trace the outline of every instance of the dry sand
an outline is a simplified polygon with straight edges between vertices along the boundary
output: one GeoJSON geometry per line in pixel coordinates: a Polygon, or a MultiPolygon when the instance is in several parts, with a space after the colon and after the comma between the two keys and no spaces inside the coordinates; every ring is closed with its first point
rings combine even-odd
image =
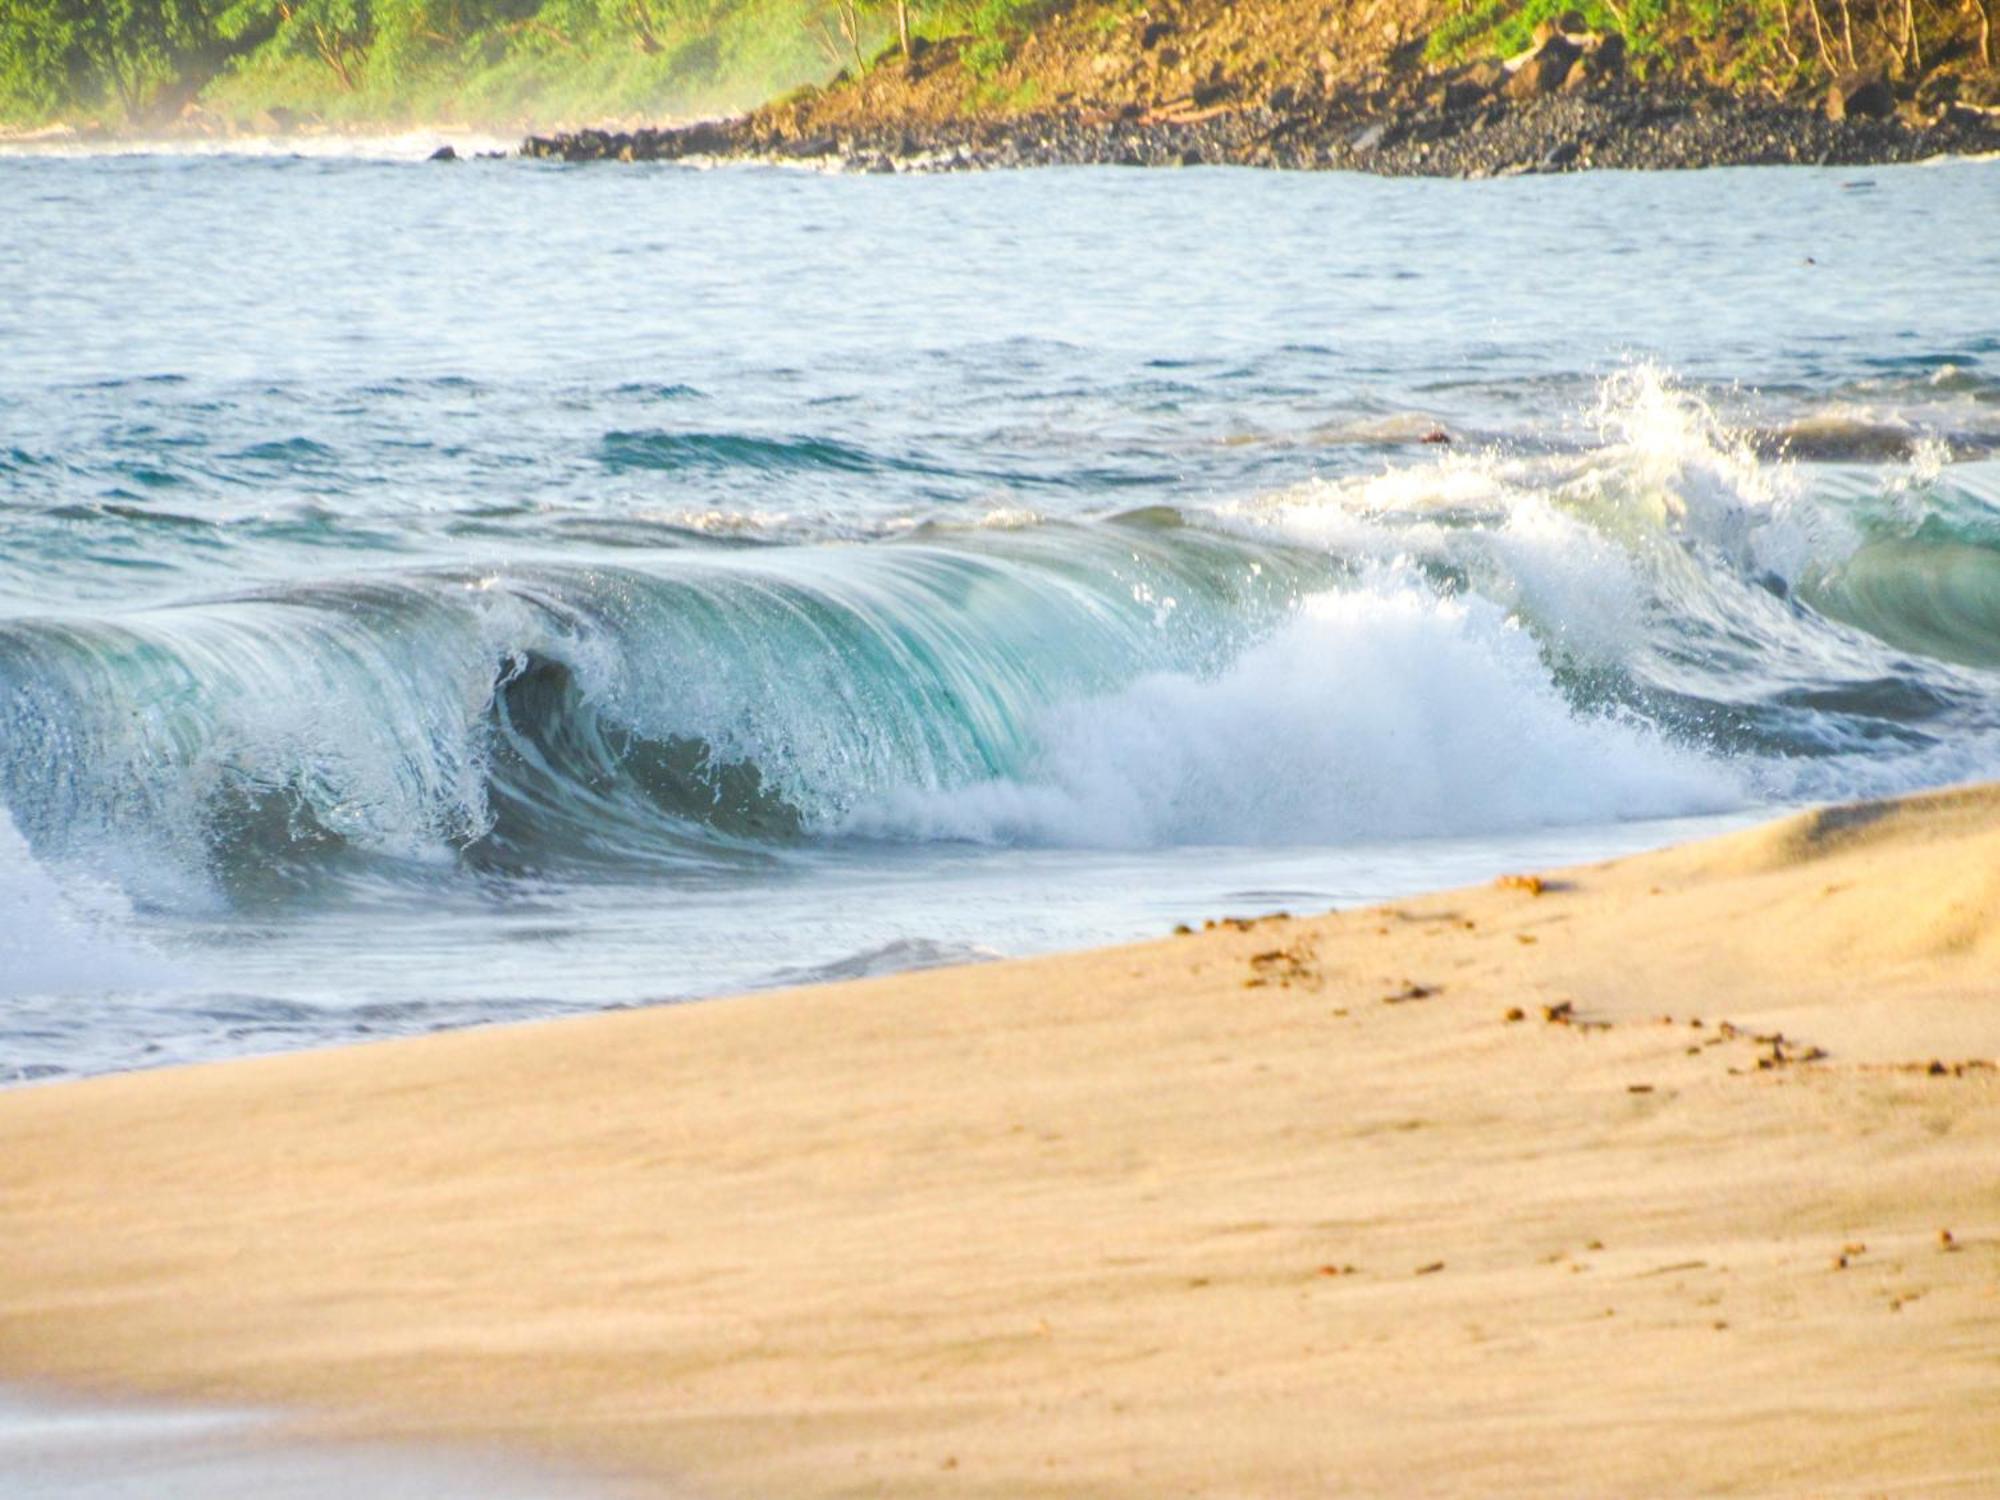
{"type": "Polygon", "coordinates": [[[21,1090],[0,1097],[0,1377],[319,1409],[357,1435],[469,1437],[602,1467],[642,1493],[797,1500],[817,1496],[1830,1495],[2000,1495],[2000,850],[2000,787],[1800,817],[1742,836],[1553,876],[1542,893],[1501,885],[1309,920],[1267,920],[1139,946],[736,1000],[21,1090]]]}

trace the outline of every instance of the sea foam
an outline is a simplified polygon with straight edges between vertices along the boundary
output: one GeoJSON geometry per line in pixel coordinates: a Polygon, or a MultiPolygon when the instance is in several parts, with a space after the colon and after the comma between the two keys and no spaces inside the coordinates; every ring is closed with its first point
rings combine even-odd
{"type": "Polygon", "coordinates": [[[80,874],[61,877],[37,862],[6,811],[0,808],[0,1001],[47,995],[79,995],[134,988],[155,988],[177,981],[179,967],[152,952],[123,930],[131,919],[130,907],[115,887],[80,874]]]}
{"type": "Polygon", "coordinates": [[[1651,729],[1620,716],[1579,714],[1563,699],[1529,634],[1488,600],[1440,597],[1406,577],[1388,573],[1356,591],[1311,596],[1287,624],[1216,675],[1149,673],[1116,694],[1053,708],[1041,723],[1042,754],[1032,775],[960,788],[890,794],[856,810],[846,831],[889,836],[1116,846],[1220,843],[1285,844],[1453,834],[1716,812],[1738,805],[1742,790],[1724,764],[1669,745],[1651,729]]]}

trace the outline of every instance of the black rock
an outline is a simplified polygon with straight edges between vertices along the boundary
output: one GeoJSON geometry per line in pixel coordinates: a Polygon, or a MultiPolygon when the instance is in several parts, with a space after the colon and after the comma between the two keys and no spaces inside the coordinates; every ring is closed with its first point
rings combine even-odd
{"type": "Polygon", "coordinates": [[[1859,118],[1887,119],[1894,114],[1896,101],[1894,93],[1885,75],[1878,68],[1845,75],[1835,81],[1828,93],[1825,107],[1827,118],[1836,121],[1859,118]]]}
{"type": "Polygon", "coordinates": [[[1506,94],[1517,99],[1532,99],[1555,93],[1560,90],[1581,55],[1581,49],[1560,33],[1546,38],[1514,73],[1505,86],[1506,94]]]}
{"type": "Polygon", "coordinates": [[[445,143],[428,156],[430,161],[455,161],[459,159],[458,154],[453,146],[445,143]]]}
{"type": "Polygon", "coordinates": [[[1445,113],[1454,113],[1479,106],[1489,97],[1490,89],[1470,78],[1454,80],[1447,84],[1442,96],[1441,107],[1445,113]]]}

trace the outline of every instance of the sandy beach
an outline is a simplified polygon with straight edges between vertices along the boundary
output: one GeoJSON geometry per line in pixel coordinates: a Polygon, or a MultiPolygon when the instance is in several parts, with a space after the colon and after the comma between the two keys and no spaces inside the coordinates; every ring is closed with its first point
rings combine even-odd
{"type": "Polygon", "coordinates": [[[0,1380],[314,1412],[322,1429],[372,1440],[463,1440],[601,1471],[619,1492],[730,1497],[1924,1495],[2000,1494],[2000,786],[1805,815],[1698,846],[1364,910],[1235,921],[1137,946],[683,1006],[23,1089],[0,1095],[0,1380]]]}

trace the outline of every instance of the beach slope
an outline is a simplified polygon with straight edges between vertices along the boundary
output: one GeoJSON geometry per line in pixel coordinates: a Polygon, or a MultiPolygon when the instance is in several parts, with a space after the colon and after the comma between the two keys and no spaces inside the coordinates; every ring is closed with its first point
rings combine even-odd
{"type": "Polygon", "coordinates": [[[357,1436],[471,1439],[600,1467],[622,1487],[718,1497],[1480,1495],[1966,1495],[2000,1491],[2000,787],[1817,813],[1681,850],[1330,916],[1233,921],[1145,945],[748,998],[19,1090],[0,1097],[0,1379],[312,1409],[357,1436]]]}

